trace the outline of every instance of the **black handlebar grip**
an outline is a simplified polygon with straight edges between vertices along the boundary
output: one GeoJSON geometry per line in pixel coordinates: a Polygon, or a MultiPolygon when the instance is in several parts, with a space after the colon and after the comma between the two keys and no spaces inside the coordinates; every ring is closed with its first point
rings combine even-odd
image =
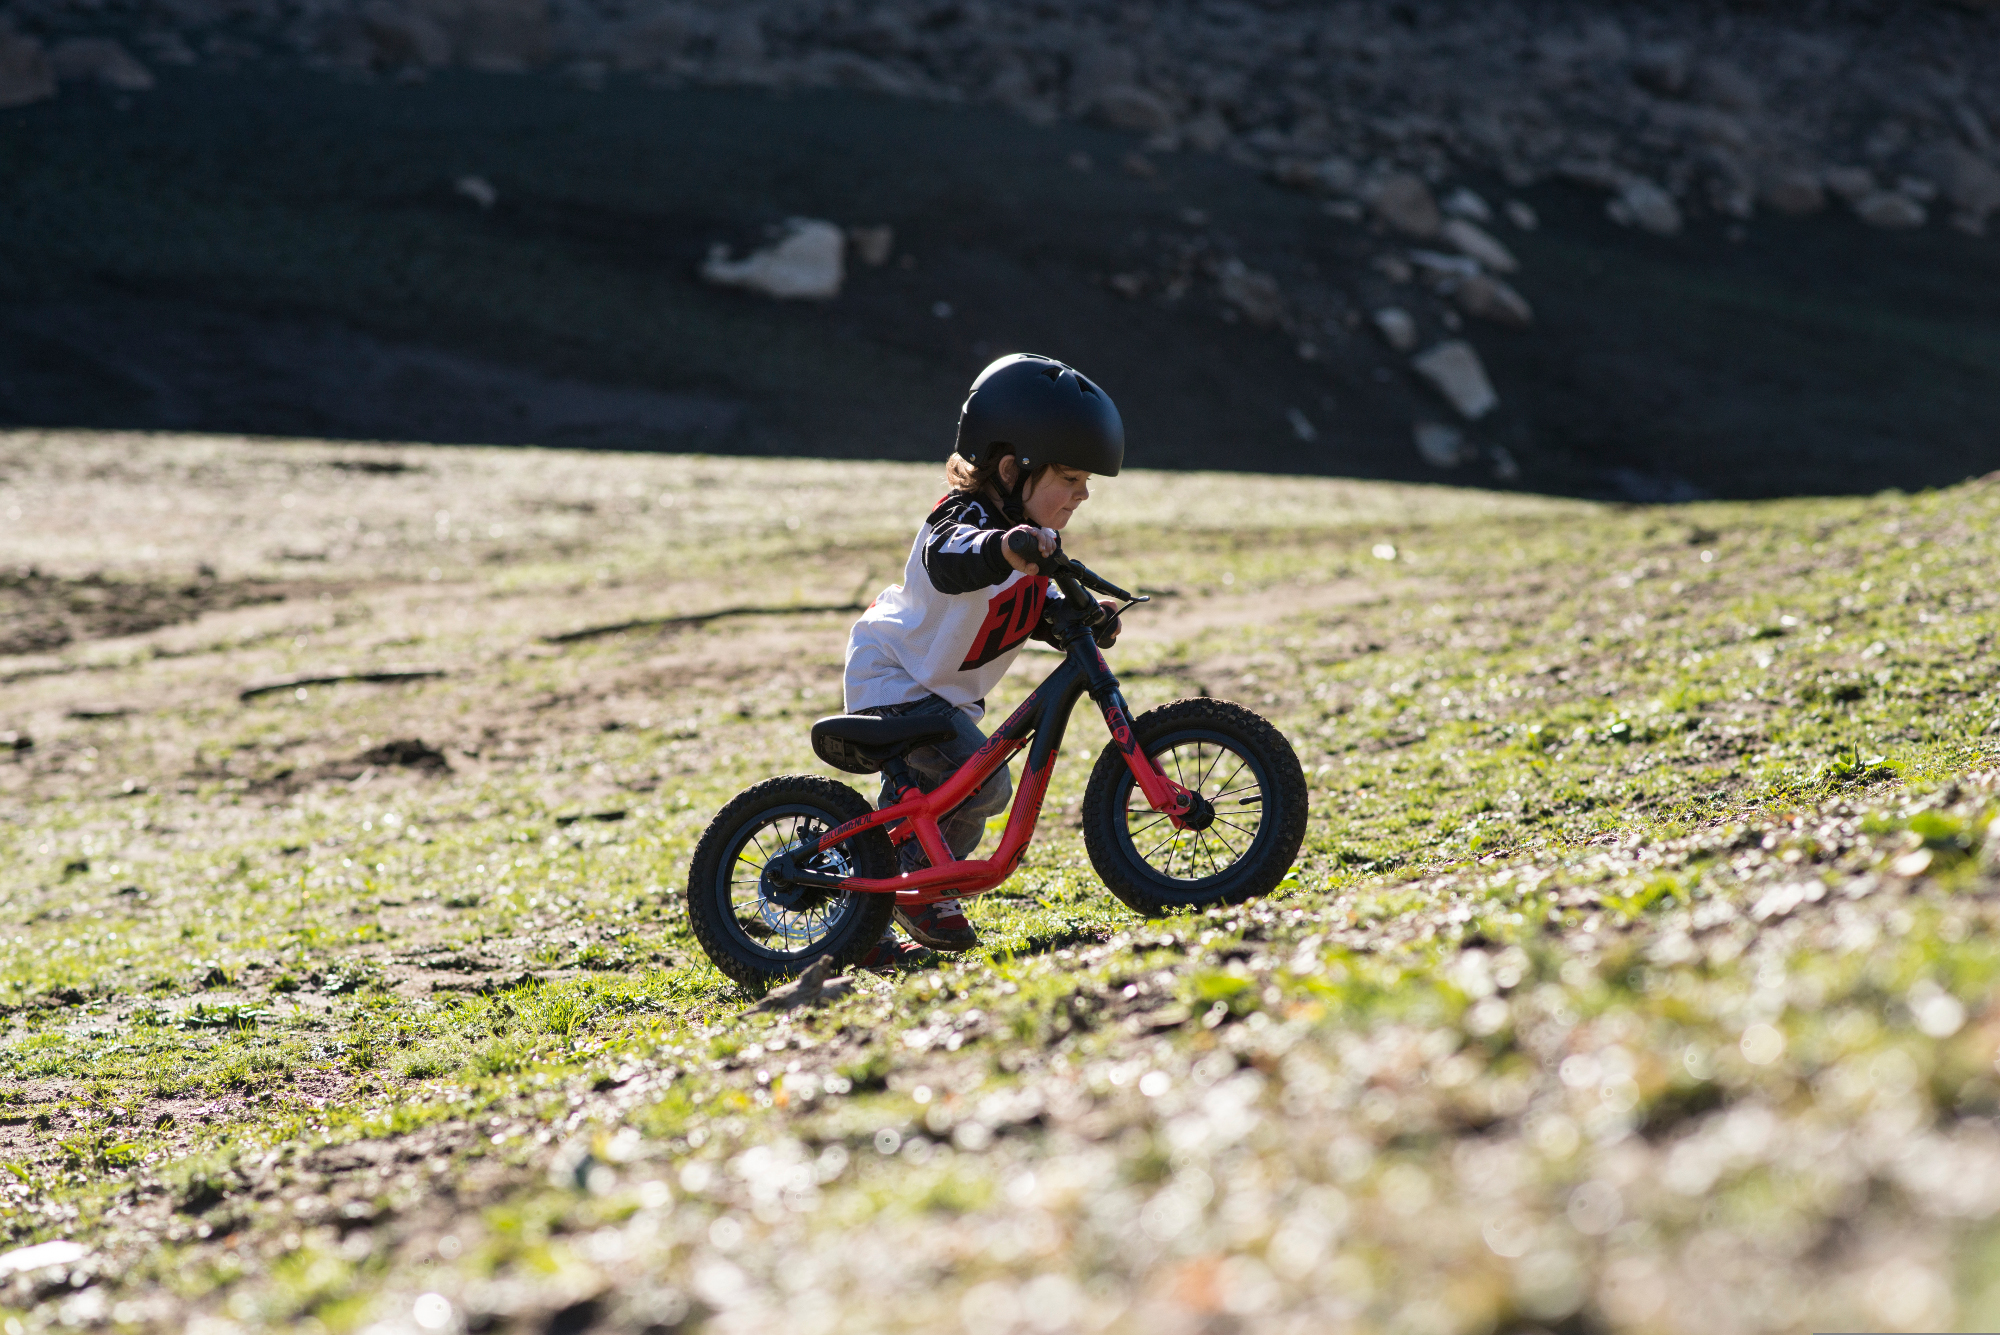
{"type": "Polygon", "coordinates": [[[1026,533],[1015,532],[1010,534],[1006,540],[1011,550],[1035,566],[1039,572],[1048,573],[1060,563],[1057,556],[1044,557],[1036,538],[1026,533]]]}

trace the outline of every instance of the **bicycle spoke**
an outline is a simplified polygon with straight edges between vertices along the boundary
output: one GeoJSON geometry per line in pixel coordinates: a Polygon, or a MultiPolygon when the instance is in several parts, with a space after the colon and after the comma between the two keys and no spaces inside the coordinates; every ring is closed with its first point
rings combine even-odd
{"type": "Polygon", "coordinates": [[[1137,836],[1169,820],[1168,816],[1160,815],[1143,825],[1133,828],[1128,828],[1128,835],[1136,840],[1137,836]]]}
{"type": "Polygon", "coordinates": [[[1221,781],[1220,788],[1226,791],[1227,785],[1235,779],[1247,767],[1247,762],[1239,758],[1239,762],[1226,778],[1221,781]]]}
{"type": "Polygon", "coordinates": [[[1219,823],[1228,825],[1253,840],[1255,839],[1257,831],[1237,824],[1219,816],[1216,818],[1219,823]]]}
{"type": "MultiPolygon", "coordinates": [[[[1142,860],[1150,864],[1153,854],[1173,843],[1173,841],[1181,832],[1177,829],[1172,831],[1162,840],[1141,856],[1142,860]]],[[[1173,854],[1169,852],[1167,868],[1171,869],[1173,854]]]]}

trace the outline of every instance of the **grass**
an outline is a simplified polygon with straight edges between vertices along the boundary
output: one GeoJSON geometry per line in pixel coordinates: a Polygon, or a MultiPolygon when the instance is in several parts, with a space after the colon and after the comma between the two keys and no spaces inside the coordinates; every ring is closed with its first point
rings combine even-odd
{"type": "MultiPolygon", "coordinates": [[[[1293,878],[1268,902],[1155,922],[1138,921],[1096,883],[1075,824],[1095,734],[1078,718],[1024,871],[971,909],[985,947],[784,1018],[758,1017],[694,946],[678,896],[695,838],[729,795],[768,774],[812,769],[804,725],[838,707],[841,618],[759,619],[550,647],[540,638],[583,625],[750,602],[835,602],[893,579],[935,479],[901,467],[411,449],[367,453],[405,471],[356,473],[354,447],[153,438],[0,439],[4,494],[36,498],[0,558],[66,578],[293,580],[286,600],[0,662],[0,727],[34,738],[0,764],[0,1247],[73,1238],[89,1255],[0,1285],[7,1322],[176,1328],[194,1317],[342,1331],[387,1321],[860,1329],[1184,1329],[1214,1320],[1270,1329],[1968,1329],[2000,1319],[1995,907],[2000,721],[1993,705],[1997,489],[1640,510],[1294,479],[1138,475],[1104,485],[1070,544],[1107,576],[1161,591],[1112,657],[1139,709],[1202,690],[1264,711],[1293,738],[1313,785],[1311,834],[1293,878]],[[238,703],[239,686],[330,666],[443,666],[421,685],[338,686],[238,703]],[[354,763],[370,747],[415,736],[446,753],[448,776],[354,763]]],[[[1054,660],[1027,654],[992,703],[1004,712],[1054,660]]]]}

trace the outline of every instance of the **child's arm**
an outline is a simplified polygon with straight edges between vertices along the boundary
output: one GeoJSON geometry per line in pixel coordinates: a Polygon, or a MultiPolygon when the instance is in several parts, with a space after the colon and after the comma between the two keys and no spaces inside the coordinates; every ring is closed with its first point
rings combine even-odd
{"type": "MultiPolygon", "coordinates": [[[[981,501],[952,496],[933,513],[929,521],[930,533],[923,547],[923,565],[934,587],[946,595],[966,593],[1003,583],[1017,568],[1025,571],[1026,561],[1007,549],[1006,541],[1010,528],[990,526],[995,518],[981,501]]],[[[1046,530],[1023,525],[1018,527],[1037,536],[1044,555],[1054,552],[1055,536],[1046,530]]]]}

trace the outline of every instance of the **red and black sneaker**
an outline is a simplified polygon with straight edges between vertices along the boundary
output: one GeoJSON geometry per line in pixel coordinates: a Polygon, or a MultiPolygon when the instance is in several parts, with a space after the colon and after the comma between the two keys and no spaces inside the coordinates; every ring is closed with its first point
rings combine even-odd
{"type": "Polygon", "coordinates": [[[930,904],[910,909],[897,907],[894,920],[915,940],[935,950],[948,953],[960,953],[974,948],[980,943],[976,930],[965,916],[956,899],[946,898],[930,904]]]}
{"type": "Polygon", "coordinates": [[[899,936],[892,930],[884,935],[857,963],[857,967],[880,973],[888,973],[921,966],[929,960],[932,952],[924,946],[899,936]]]}

